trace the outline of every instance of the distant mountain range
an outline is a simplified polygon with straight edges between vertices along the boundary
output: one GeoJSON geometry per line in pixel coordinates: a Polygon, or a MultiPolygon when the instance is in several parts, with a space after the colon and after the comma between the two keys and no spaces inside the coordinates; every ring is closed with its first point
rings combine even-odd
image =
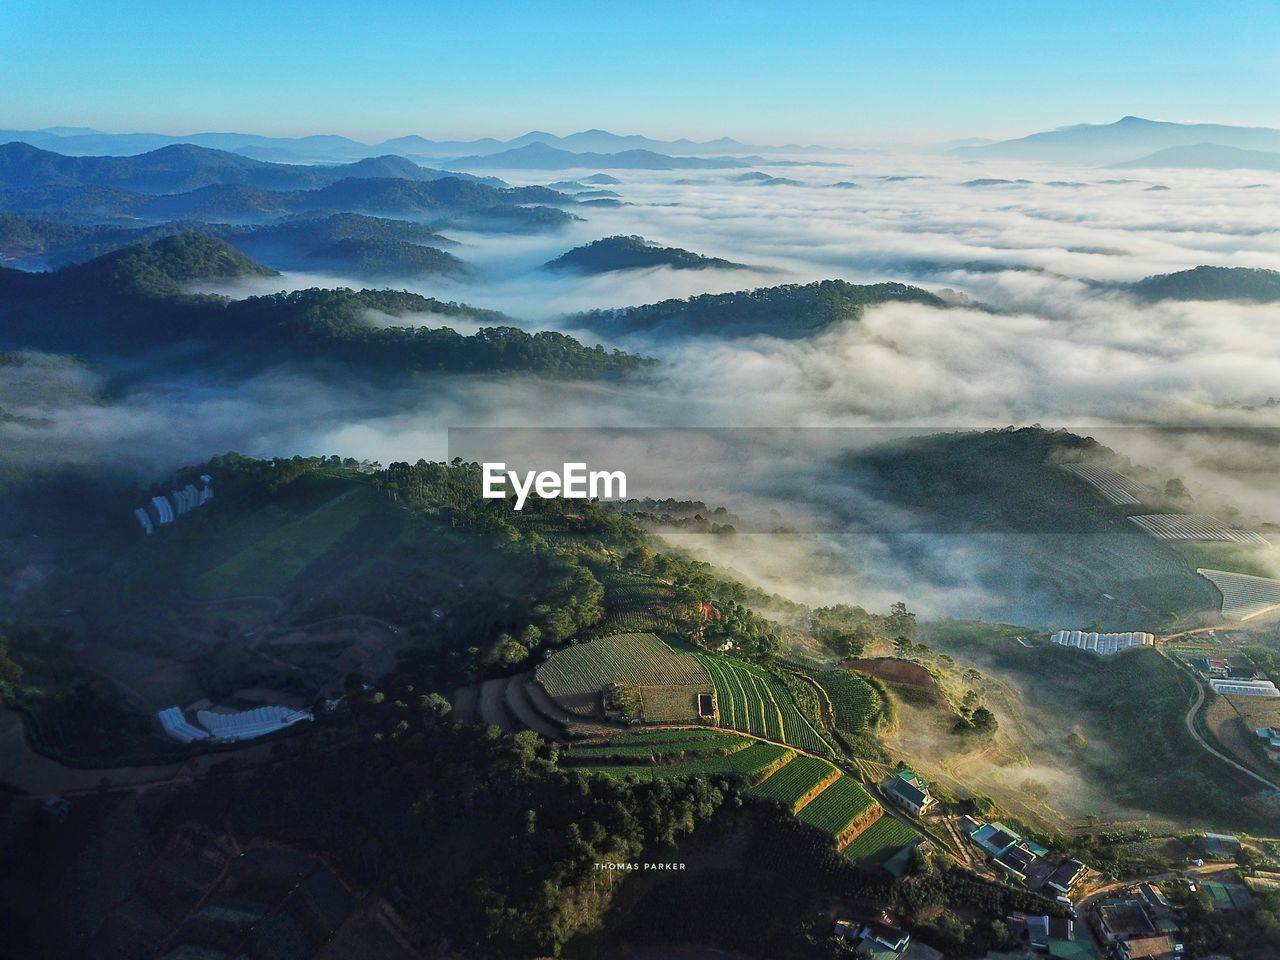
{"type": "Polygon", "coordinates": [[[521,147],[493,154],[462,157],[445,163],[451,169],[487,169],[561,170],[582,168],[659,170],[740,168],[759,158],[671,156],[646,149],[631,149],[613,153],[573,152],[540,143],[532,143],[521,147]]]}
{"type": "Polygon", "coordinates": [[[488,229],[509,229],[513,223],[522,231],[558,227],[573,221],[575,216],[557,208],[578,205],[574,198],[543,186],[509,187],[501,180],[423,168],[401,157],[385,156],[334,167],[265,163],[222,151],[188,145],[167,147],[133,157],[68,157],[20,143],[0,145],[0,210],[82,223],[120,221],[211,220],[248,224],[291,215],[345,212],[418,219],[451,217],[499,207],[502,216],[482,215],[488,229]]]}
{"type": "Polygon", "coordinates": [[[1229,170],[1244,169],[1280,171],[1280,152],[1251,150],[1211,143],[1203,143],[1187,146],[1170,147],[1137,159],[1114,164],[1113,168],[1187,168],[1229,170]]]}
{"type": "Polygon", "coordinates": [[[0,145],[0,190],[29,190],[56,187],[108,187],[142,193],[172,194],[215,185],[239,185],[271,190],[310,190],[348,179],[397,179],[424,182],[450,177],[481,182],[498,188],[507,185],[497,178],[479,178],[463,173],[423,167],[401,156],[385,155],[333,166],[274,163],[251,159],[231,152],[186,144],[169,146],[133,156],[69,156],[15,141],[0,145]]]}
{"type": "Polygon", "coordinates": [[[950,151],[954,155],[985,159],[1018,159],[1110,165],[1132,160],[1167,148],[1213,144],[1245,150],[1280,151],[1280,129],[1209,124],[1192,124],[1157,121],[1131,116],[1127,116],[1111,124],[1082,124],[989,144],[958,147],[950,151]]]}
{"type": "Polygon", "coordinates": [[[511,139],[433,140],[414,135],[399,137],[369,145],[343,136],[273,137],[240,133],[198,133],[180,136],[151,133],[108,133],[86,128],[51,127],[38,130],[0,130],[0,142],[16,140],[67,155],[132,155],[176,144],[191,144],[235,153],[260,160],[317,163],[345,162],[388,154],[444,158],[497,153],[538,143],[576,152],[617,152],[636,149],[694,155],[719,154],[778,154],[827,152],[829,147],[789,144],[778,146],[747,144],[726,137],[707,141],[659,140],[637,135],[618,135],[594,128],[562,137],[542,131],[533,131],[511,139]]]}

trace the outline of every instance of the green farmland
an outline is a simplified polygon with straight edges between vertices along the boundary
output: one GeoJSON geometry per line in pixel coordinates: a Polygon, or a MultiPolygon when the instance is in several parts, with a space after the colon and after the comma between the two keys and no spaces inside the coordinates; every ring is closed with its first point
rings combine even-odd
{"type": "Polygon", "coordinates": [[[703,654],[695,654],[707,669],[715,688],[721,725],[775,741],[789,744],[807,752],[828,756],[832,754],[832,748],[811,722],[800,713],[785,686],[776,676],[761,667],[743,661],[703,654]]]}
{"type": "Polygon", "coordinates": [[[845,857],[855,862],[874,862],[884,859],[909,844],[921,839],[921,835],[909,825],[891,815],[884,815],[855,837],[842,852],[845,857]]]}
{"type": "Polygon", "coordinates": [[[756,741],[750,746],[727,755],[714,753],[671,763],[641,765],[622,763],[585,765],[577,768],[586,772],[618,778],[635,777],[642,779],[656,779],[695,776],[743,776],[754,783],[795,755],[785,747],[756,741]]]}
{"type": "Polygon", "coordinates": [[[865,680],[856,674],[845,670],[831,670],[812,674],[814,678],[828,695],[832,708],[834,725],[838,730],[855,734],[864,732],[872,725],[882,708],[881,698],[874,688],[865,680]]]}
{"type": "Polygon", "coordinates": [[[801,809],[797,815],[798,819],[838,838],[862,817],[878,808],[876,801],[852,778],[842,775],[801,809]]]}
{"type": "Polygon", "coordinates": [[[819,788],[835,778],[839,773],[832,764],[824,760],[803,755],[798,755],[754,788],[753,793],[760,798],[778,801],[792,811],[819,788]]]}

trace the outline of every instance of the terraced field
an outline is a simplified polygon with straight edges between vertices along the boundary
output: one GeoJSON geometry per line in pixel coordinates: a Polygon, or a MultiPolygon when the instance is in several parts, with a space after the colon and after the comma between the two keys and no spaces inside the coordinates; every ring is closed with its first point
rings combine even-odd
{"type": "Polygon", "coordinates": [[[643,779],[715,775],[735,775],[742,776],[753,782],[760,780],[794,756],[794,752],[778,745],[756,742],[750,746],[728,755],[709,755],[690,760],[650,765],[622,764],[593,764],[580,767],[584,771],[617,778],[636,777],[643,779]]]}
{"type": "Polygon", "coordinates": [[[798,819],[832,835],[838,842],[865,822],[870,823],[873,817],[881,815],[883,811],[873,798],[852,778],[842,775],[802,808],[797,815],[798,819]]]}
{"type": "Polygon", "coordinates": [[[802,750],[826,756],[832,754],[832,748],[809,720],[799,712],[782,682],[767,670],[747,662],[702,654],[695,654],[705,667],[715,687],[721,725],[794,746],[802,750]]]}
{"type": "Polygon", "coordinates": [[[725,756],[750,747],[755,741],[737,734],[716,730],[659,730],[654,732],[633,734],[607,743],[575,747],[562,758],[562,762],[572,765],[599,764],[603,763],[662,762],[681,759],[696,755],[710,755],[725,756]]]}
{"type": "Polygon", "coordinates": [[[832,764],[820,759],[803,755],[798,755],[752,789],[757,797],[779,801],[793,813],[801,808],[829,784],[840,776],[839,771],[832,764]]]}
{"type": "Polygon", "coordinates": [[[883,815],[854,838],[842,852],[845,857],[855,862],[869,861],[873,862],[882,860],[909,844],[921,839],[921,835],[909,825],[892,816],[883,815]]]}
{"type": "Polygon", "coordinates": [[[869,727],[882,708],[880,696],[872,686],[856,674],[843,670],[831,670],[813,674],[814,678],[826,693],[832,705],[833,721],[837,729],[853,733],[863,732],[869,727]]]}

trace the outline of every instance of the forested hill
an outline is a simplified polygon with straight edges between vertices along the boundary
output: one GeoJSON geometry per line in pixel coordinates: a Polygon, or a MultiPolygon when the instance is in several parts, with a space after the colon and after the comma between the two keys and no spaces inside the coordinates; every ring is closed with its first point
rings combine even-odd
{"type": "Polygon", "coordinates": [[[813,334],[841,321],[857,318],[868,305],[907,301],[939,307],[948,305],[942,298],[923,289],[895,282],[859,286],[842,280],[826,280],[803,285],[792,284],[724,294],[705,294],[686,299],[674,299],[644,306],[588,311],[567,319],[568,326],[620,333],[662,331],[675,333],[741,336],[764,334],[785,338],[798,338],[813,334]]]}
{"type": "Polygon", "coordinates": [[[705,256],[682,248],[660,246],[639,236],[623,236],[619,235],[597,240],[571,250],[545,264],[548,269],[573,271],[590,274],[630,269],[649,268],[665,266],[674,269],[747,269],[746,265],[719,258],[705,256]]]}
{"type": "Polygon", "coordinates": [[[386,376],[439,372],[533,372],[551,375],[584,377],[618,375],[649,362],[634,355],[587,346],[564,334],[548,331],[530,334],[516,327],[501,313],[392,290],[311,289],[236,300],[182,292],[184,284],[203,279],[272,274],[221,240],[201,234],[186,234],[115,252],[80,265],[40,275],[0,268],[0,346],[58,351],[93,357],[141,356],[165,346],[202,345],[186,362],[221,367],[231,362],[241,369],[291,361],[323,361],[354,372],[386,376]],[[442,324],[452,317],[484,325],[475,335],[464,336],[442,324]],[[414,326],[414,314],[428,325],[414,326]]]}
{"type": "Polygon", "coordinates": [[[1254,268],[1232,268],[1201,265],[1189,270],[1152,276],[1132,285],[1131,289],[1139,297],[1149,300],[1235,300],[1268,303],[1280,301],[1280,271],[1254,268]]]}
{"type": "Polygon", "coordinates": [[[316,268],[318,261],[362,276],[460,272],[464,265],[453,257],[445,256],[439,248],[457,243],[416,221],[380,218],[350,212],[317,217],[300,216],[265,225],[242,226],[194,221],[173,221],[150,227],[66,224],[32,217],[0,214],[0,259],[9,259],[24,267],[59,267],[82,262],[124,248],[184,233],[202,233],[223,239],[242,252],[272,267],[284,269],[316,268]]]}

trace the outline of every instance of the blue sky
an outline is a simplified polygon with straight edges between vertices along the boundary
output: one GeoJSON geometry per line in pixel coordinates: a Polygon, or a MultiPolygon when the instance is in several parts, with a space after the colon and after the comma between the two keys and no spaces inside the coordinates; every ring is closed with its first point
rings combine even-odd
{"type": "Polygon", "coordinates": [[[538,2],[355,0],[223,0],[216,2],[5,0],[0,5],[0,128],[63,125],[176,133],[230,130],[289,135],[335,131],[369,141],[412,132],[434,137],[511,136],[534,128],[563,133],[590,127],[661,136],[734,136],[744,140],[843,143],[1016,135],[1070,123],[1111,121],[1125,115],[1280,126],[1280,2],[1234,2],[1022,0],[1018,2],[721,2],[538,2]]]}

